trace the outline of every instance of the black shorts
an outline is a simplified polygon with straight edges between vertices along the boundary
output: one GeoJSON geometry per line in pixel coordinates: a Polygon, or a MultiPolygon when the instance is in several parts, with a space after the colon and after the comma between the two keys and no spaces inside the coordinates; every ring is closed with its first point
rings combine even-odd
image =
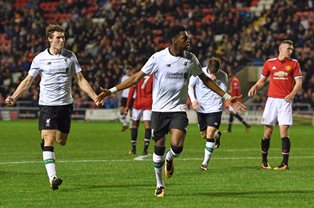
{"type": "Polygon", "coordinates": [[[39,130],[54,130],[56,129],[62,132],[67,134],[70,132],[71,120],[71,115],[73,111],[73,106],[74,105],[70,104],[69,105],[57,106],[44,106],[40,105],[39,108],[40,109],[39,114],[39,130]]]}
{"type": "Polygon", "coordinates": [[[154,140],[159,139],[165,136],[172,128],[174,129],[178,129],[182,131],[186,134],[186,129],[188,125],[188,120],[186,112],[152,112],[151,122],[152,128],[152,137],[154,140]]]}
{"type": "Polygon", "coordinates": [[[198,122],[199,130],[201,131],[205,131],[207,128],[207,126],[211,126],[217,128],[215,129],[219,129],[219,127],[221,122],[221,118],[222,112],[216,112],[212,113],[197,113],[198,122]]]}
{"type": "Polygon", "coordinates": [[[120,103],[120,107],[129,107],[131,110],[133,106],[134,99],[131,99],[130,106],[126,106],[127,102],[127,99],[129,98],[121,97],[120,103]]]}

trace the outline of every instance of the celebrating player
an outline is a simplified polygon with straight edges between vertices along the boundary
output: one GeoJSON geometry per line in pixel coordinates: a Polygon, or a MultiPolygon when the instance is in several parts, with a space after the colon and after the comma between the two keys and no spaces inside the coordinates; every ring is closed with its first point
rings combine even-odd
{"type": "Polygon", "coordinates": [[[40,110],[39,121],[39,129],[41,133],[42,140],[41,145],[45,167],[48,175],[52,190],[56,190],[61,184],[64,181],[56,175],[54,146],[54,142],[65,146],[70,130],[71,120],[71,116],[73,108],[73,99],[71,93],[72,78],[75,77],[81,90],[88,94],[88,95],[98,106],[102,103],[96,100],[96,94],[81,73],[82,70],[76,57],[73,52],[64,48],[65,37],[64,28],[58,25],[49,25],[46,29],[46,36],[49,42],[50,47],[37,55],[32,62],[30,69],[27,76],[19,85],[13,94],[13,95],[7,97],[5,101],[8,106],[13,106],[19,96],[30,87],[34,79],[38,74],[41,78],[40,85],[39,106],[40,110]]]}
{"type": "MultiPolygon", "coordinates": [[[[163,197],[165,193],[165,187],[162,175],[165,166],[165,177],[170,178],[174,172],[174,166],[173,159],[179,156],[183,149],[184,142],[188,120],[186,112],[186,104],[188,96],[188,87],[190,76],[199,76],[205,85],[221,96],[232,103],[236,103],[239,97],[232,97],[218,86],[215,82],[206,76],[203,72],[198,60],[195,55],[187,51],[190,46],[190,39],[186,29],[182,26],[175,26],[169,29],[168,37],[170,42],[170,46],[152,55],[141,70],[124,82],[110,89],[102,89],[102,93],[97,97],[97,101],[100,102],[112,94],[129,87],[135,84],[148,75],[154,74],[153,89],[152,122],[152,137],[155,141],[153,161],[157,183],[155,194],[156,197],[163,197]],[[170,131],[171,147],[164,158],[165,148],[165,136],[170,131]]],[[[239,103],[239,108],[243,109],[246,107],[241,103],[239,103]]]]}

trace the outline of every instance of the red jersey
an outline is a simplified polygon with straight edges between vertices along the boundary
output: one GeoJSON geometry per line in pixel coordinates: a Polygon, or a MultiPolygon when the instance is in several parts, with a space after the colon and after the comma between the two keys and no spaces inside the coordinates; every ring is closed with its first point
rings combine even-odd
{"type": "Polygon", "coordinates": [[[241,94],[241,90],[240,83],[239,79],[235,76],[233,76],[230,81],[229,90],[230,88],[230,94],[233,98],[235,96],[240,96],[241,94]]]}
{"type": "Polygon", "coordinates": [[[127,102],[126,106],[129,107],[129,105],[132,99],[135,92],[136,92],[136,94],[133,105],[133,108],[140,110],[151,110],[152,108],[152,95],[153,79],[153,75],[149,75],[151,76],[146,76],[135,85],[131,87],[129,93],[127,102]]]}
{"type": "Polygon", "coordinates": [[[302,74],[299,63],[296,59],[285,59],[281,61],[277,58],[273,58],[266,61],[262,72],[262,76],[267,77],[269,77],[269,86],[267,95],[268,97],[279,98],[283,98],[290,94],[293,89],[295,83],[294,78],[301,77],[302,77],[302,74]]]}

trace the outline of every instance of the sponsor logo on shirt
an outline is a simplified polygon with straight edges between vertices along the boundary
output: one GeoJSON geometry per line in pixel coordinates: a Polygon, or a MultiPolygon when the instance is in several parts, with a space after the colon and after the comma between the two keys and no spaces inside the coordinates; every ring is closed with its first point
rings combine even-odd
{"type": "Polygon", "coordinates": [[[187,79],[188,77],[187,73],[175,73],[167,72],[166,77],[166,79],[187,79]]]}
{"type": "Polygon", "coordinates": [[[287,80],[288,79],[287,75],[288,77],[288,73],[283,71],[279,71],[275,73],[274,74],[274,78],[273,79],[287,80]]]}

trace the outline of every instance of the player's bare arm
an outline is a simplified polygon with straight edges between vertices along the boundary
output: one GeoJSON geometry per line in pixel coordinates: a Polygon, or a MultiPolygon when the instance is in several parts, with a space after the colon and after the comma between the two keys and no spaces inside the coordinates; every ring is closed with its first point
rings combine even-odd
{"type": "Polygon", "coordinates": [[[99,106],[103,103],[96,101],[97,96],[96,94],[90,85],[84,77],[81,72],[77,72],[79,73],[76,73],[76,78],[79,88],[83,91],[94,101],[97,106],[99,106]]]}
{"type": "Polygon", "coordinates": [[[14,105],[19,96],[25,92],[31,85],[34,79],[31,75],[28,75],[19,85],[13,94],[13,95],[7,97],[5,101],[6,105],[9,106],[10,106],[14,105]]]}
{"type": "Polygon", "coordinates": [[[141,70],[123,82],[114,87],[110,89],[106,89],[102,88],[101,89],[102,92],[97,96],[96,101],[99,102],[104,100],[113,94],[114,94],[120,91],[130,87],[134,85],[140,81],[140,80],[146,76],[147,75],[143,72],[141,70]]]}
{"type": "Polygon", "coordinates": [[[257,91],[263,87],[266,83],[267,79],[267,77],[263,77],[263,75],[257,82],[256,84],[252,86],[248,93],[248,96],[254,96],[257,92],[257,91]]]}
{"type": "Polygon", "coordinates": [[[301,89],[302,85],[302,78],[296,78],[295,80],[295,84],[293,89],[290,94],[288,94],[285,98],[286,102],[292,102],[295,96],[300,89],[301,89]]]}

